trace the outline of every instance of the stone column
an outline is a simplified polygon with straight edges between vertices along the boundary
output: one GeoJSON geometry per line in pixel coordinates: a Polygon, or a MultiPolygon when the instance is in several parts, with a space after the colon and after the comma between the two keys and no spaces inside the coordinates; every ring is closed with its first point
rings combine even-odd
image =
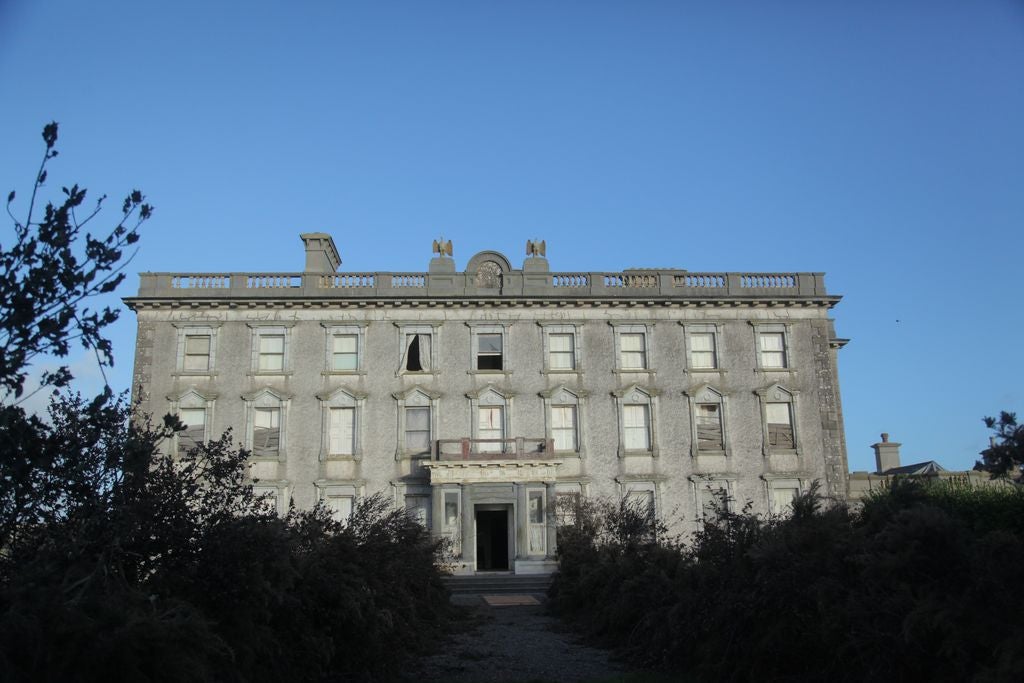
{"type": "Polygon", "coordinates": [[[475,559],[476,543],[474,533],[474,510],[472,496],[473,485],[464,484],[461,490],[461,505],[462,541],[462,561],[471,567],[475,565],[476,557],[475,559]]]}
{"type": "Polygon", "coordinates": [[[526,486],[522,483],[513,483],[515,492],[516,506],[514,513],[516,546],[515,558],[518,560],[527,558],[529,537],[527,491],[526,486]]]}

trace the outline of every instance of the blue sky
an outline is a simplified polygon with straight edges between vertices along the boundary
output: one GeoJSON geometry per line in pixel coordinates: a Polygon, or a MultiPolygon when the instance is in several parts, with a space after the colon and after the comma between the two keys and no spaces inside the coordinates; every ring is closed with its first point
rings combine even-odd
{"type": "MultiPolygon", "coordinates": [[[[498,249],[518,263],[526,237],[546,238],[554,270],[619,270],[628,266],[675,267],[699,271],[826,271],[828,289],[845,297],[834,310],[838,333],[853,340],[840,354],[840,375],[851,469],[872,469],[870,446],[884,430],[903,443],[903,462],[935,459],[949,468],[968,468],[988,439],[980,417],[1006,409],[1024,413],[1021,298],[1024,198],[1024,1],[790,2],[187,2],[0,0],[0,189],[27,195],[42,148],[39,130],[50,119],[61,122],[60,157],[51,165],[51,191],[74,181],[114,199],[139,186],[157,207],[130,270],[293,271],[303,268],[299,231],[332,232],[348,270],[424,270],[434,237],[453,239],[459,265],[479,249],[498,249]]],[[[111,383],[128,388],[134,340],[134,317],[127,310],[112,332],[117,355],[111,383]]],[[[85,380],[96,375],[86,358],[74,360],[85,380]]],[[[132,274],[119,294],[134,294],[138,279],[132,274]]]]}

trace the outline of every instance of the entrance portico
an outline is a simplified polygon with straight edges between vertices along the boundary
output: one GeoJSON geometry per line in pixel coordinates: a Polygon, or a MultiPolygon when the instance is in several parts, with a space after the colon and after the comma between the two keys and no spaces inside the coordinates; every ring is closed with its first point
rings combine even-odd
{"type": "MultiPolygon", "coordinates": [[[[422,464],[429,470],[432,495],[434,535],[450,537],[456,559],[455,574],[469,574],[477,572],[509,572],[517,574],[540,574],[553,572],[555,568],[556,536],[556,519],[553,508],[556,497],[556,470],[561,461],[547,457],[543,445],[532,453],[533,457],[521,457],[521,447],[502,453],[473,453],[471,442],[462,454],[445,456],[439,447],[440,457],[422,464]]],[[[458,443],[473,441],[465,438],[458,443]]]]}

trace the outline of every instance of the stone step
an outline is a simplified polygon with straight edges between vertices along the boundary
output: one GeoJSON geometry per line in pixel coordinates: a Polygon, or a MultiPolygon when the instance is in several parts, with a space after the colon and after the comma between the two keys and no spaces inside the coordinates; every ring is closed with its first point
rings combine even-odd
{"type": "Polygon", "coordinates": [[[462,576],[446,577],[443,582],[452,594],[546,594],[551,584],[551,577],[547,575],[489,575],[485,576],[462,576]]]}

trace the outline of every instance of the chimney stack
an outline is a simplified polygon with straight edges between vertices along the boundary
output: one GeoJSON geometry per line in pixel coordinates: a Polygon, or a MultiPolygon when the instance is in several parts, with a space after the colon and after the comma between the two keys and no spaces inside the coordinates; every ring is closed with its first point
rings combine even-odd
{"type": "Polygon", "coordinates": [[[325,233],[307,233],[299,235],[305,246],[306,256],[304,272],[309,273],[335,273],[341,264],[341,259],[331,236],[325,233]]]}
{"type": "Polygon", "coordinates": [[[889,442],[889,433],[881,433],[881,442],[871,445],[875,452],[876,466],[877,473],[882,474],[892,469],[900,467],[900,456],[899,451],[901,444],[896,442],[889,442]]]}

